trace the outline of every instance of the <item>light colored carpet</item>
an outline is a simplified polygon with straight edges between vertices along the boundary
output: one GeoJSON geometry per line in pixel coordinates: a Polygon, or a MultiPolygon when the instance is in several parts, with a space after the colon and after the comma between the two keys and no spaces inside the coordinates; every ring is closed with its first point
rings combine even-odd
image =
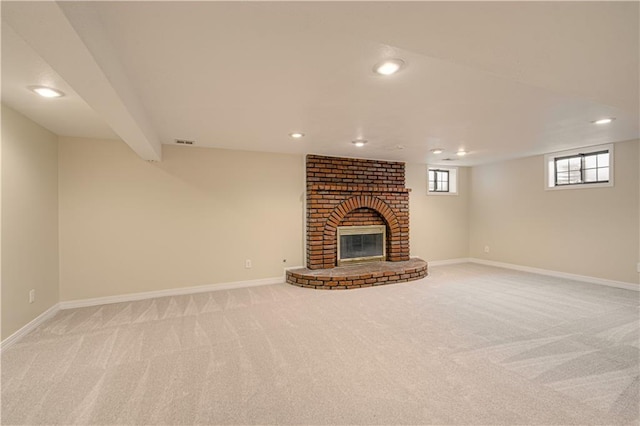
{"type": "Polygon", "coordinates": [[[527,424],[638,424],[639,378],[639,293],[472,264],[432,267],[429,278],[409,283],[346,291],[322,291],[299,288],[285,284],[125,303],[63,311],[2,354],[2,424],[527,424]]]}

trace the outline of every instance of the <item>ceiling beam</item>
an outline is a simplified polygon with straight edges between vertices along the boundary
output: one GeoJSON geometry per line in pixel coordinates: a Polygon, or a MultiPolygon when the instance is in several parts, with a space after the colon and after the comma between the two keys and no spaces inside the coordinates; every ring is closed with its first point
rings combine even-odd
{"type": "Polygon", "coordinates": [[[49,64],[74,90],[92,108],[100,115],[120,138],[145,161],[161,161],[161,143],[130,83],[113,49],[101,30],[101,23],[98,16],[89,12],[86,8],[70,8],[54,2],[3,2],[2,9],[3,24],[7,24],[49,64]]]}

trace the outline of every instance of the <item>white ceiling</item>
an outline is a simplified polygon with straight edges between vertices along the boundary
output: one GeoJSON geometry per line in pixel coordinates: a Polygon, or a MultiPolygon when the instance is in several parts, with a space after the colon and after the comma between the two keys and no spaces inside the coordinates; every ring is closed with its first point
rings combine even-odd
{"type": "Polygon", "coordinates": [[[471,165],[563,149],[639,138],[639,2],[113,2],[2,2],[2,101],[59,135],[99,138],[120,137],[145,159],[160,159],[160,143],[172,144],[176,138],[195,140],[197,146],[259,151],[322,154],[436,163],[447,157],[455,158],[458,165],[471,165]],[[381,77],[372,72],[375,63],[390,57],[402,58],[407,66],[395,76],[381,77]],[[68,95],[60,99],[41,99],[25,88],[39,83],[61,89],[68,95]],[[610,126],[596,126],[590,122],[609,115],[617,118],[610,126]],[[364,148],[355,148],[350,142],[361,137],[370,141],[364,148]],[[307,134],[300,141],[287,137],[292,130],[307,134]],[[454,156],[459,147],[470,151],[464,159],[454,156]],[[445,148],[443,155],[430,154],[430,148],[445,148]]]}

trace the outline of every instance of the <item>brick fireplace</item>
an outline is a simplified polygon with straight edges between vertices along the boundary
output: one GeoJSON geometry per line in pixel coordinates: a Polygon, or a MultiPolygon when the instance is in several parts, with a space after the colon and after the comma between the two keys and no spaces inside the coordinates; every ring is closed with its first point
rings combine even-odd
{"type": "Polygon", "coordinates": [[[404,163],[396,162],[308,155],[306,159],[306,183],[307,220],[306,269],[287,272],[287,281],[292,284],[320,288],[347,288],[417,279],[426,275],[426,262],[418,260],[409,261],[409,189],[405,187],[405,172],[404,163]],[[338,227],[381,225],[386,226],[386,260],[375,265],[346,266],[337,268],[338,227]],[[349,268],[360,271],[349,276],[349,268]]]}
{"type": "Polygon", "coordinates": [[[336,238],[338,226],[387,225],[387,260],[392,261],[409,260],[409,190],[405,186],[404,163],[308,155],[306,165],[307,193],[307,269],[328,269],[336,266],[337,252],[337,243],[336,238]]]}

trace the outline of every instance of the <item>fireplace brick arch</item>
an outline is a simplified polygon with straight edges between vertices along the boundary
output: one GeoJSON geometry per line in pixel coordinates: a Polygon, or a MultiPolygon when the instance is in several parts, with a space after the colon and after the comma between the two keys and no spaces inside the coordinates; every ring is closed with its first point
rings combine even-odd
{"type": "Polygon", "coordinates": [[[387,261],[409,261],[409,189],[404,187],[404,163],[328,157],[309,155],[307,159],[307,269],[329,269],[336,266],[337,254],[337,228],[345,217],[355,210],[365,208],[370,209],[378,213],[387,226],[387,261]]]}
{"type": "Polygon", "coordinates": [[[335,232],[336,228],[347,215],[355,210],[362,208],[367,208],[375,211],[382,216],[387,225],[392,229],[399,231],[399,223],[395,213],[383,200],[377,197],[367,196],[354,196],[344,201],[337,206],[330,215],[325,226],[325,232],[330,229],[335,232]]]}
{"type": "MultiPolygon", "coordinates": [[[[365,208],[370,209],[377,213],[382,219],[387,228],[387,254],[388,258],[392,259],[400,258],[397,252],[402,246],[393,242],[401,242],[401,227],[396,215],[391,207],[386,202],[379,198],[374,196],[365,196],[361,195],[349,198],[338,205],[329,216],[324,227],[323,240],[323,259],[333,259],[337,257],[337,242],[336,238],[337,232],[337,228],[348,215],[359,209],[365,208]]],[[[325,268],[329,265],[322,265],[325,268]]]]}

